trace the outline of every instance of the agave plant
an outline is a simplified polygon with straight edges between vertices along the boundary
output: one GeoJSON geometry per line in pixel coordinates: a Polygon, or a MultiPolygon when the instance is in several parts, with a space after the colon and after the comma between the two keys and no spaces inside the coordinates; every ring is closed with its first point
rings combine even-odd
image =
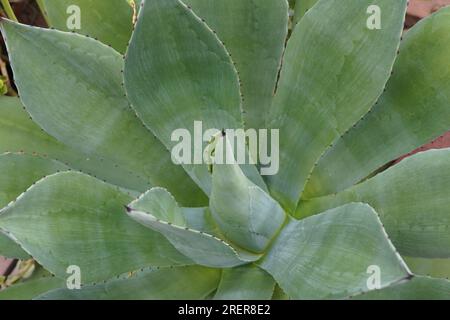
{"type": "MultiPolygon", "coordinates": [[[[4,19],[1,24],[20,98],[0,98],[0,206],[1,254],[22,259],[32,258],[47,271],[0,292],[0,298],[81,299],[241,299],[450,298],[450,281],[443,279],[450,274],[450,150],[422,152],[387,169],[385,164],[435,138],[450,128],[450,8],[442,9],[401,36],[407,0],[344,0],[296,1],[293,31],[288,38],[289,4],[284,0],[147,0],[132,8],[127,0],[43,0],[47,19],[57,30],[28,26],[4,19]],[[279,173],[262,177],[254,164],[176,164],[171,160],[172,132],[181,127],[193,133],[193,122],[202,121],[204,128],[235,129],[279,129],[279,173]],[[81,10],[81,29],[66,33],[66,7],[76,3],[81,10]],[[81,290],[65,287],[73,266],[79,269],[81,290]],[[377,6],[381,15],[379,28],[369,28],[370,7],[377,6]]],[[[213,142],[221,141],[232,151],[227,137],[219,133],[213,142]]]]}

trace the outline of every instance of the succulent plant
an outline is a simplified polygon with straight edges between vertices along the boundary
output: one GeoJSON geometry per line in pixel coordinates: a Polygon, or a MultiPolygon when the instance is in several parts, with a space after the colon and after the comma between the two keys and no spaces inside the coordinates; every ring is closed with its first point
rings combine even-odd
{"type": "MultiPolygon", "coordinates": [[[[441,9],[402,36],[407,0],[341,0],[297,1],[294,31],[288,38],[289,2],[284,0],[145,0],[133,10],[126,0],[102,1],[83,0],[43,1],[48,22],[59,30],[36,28],[4,19],[1,24],[20,98],[0,98],[0,194],[0,255],[33,260],[48,271],[0,291],[0,298],[79,299],[353,299],[450,299],[450,247],[450,150],[423,151],[387,169],[387,163],[435,138],[450,128],[450,8],[441,9]],[[279,129],[279,173],[261,177],[259,164],[175,164],[171,158],[173,131],[183,127],[195,136],[193,125],[198,120],[207,129],[279,129]],[[76,32],[66,32],[67,5],[78,4],[85,24],[76,32]],[[369,28],[370,5],[381,9],[381,28],[369,28]],[[82,289],[67,288],[73,266],[78,268],[82,289]]],[[[215,152],[213,143],[222,142],[227,151],[235,151],[223,132],[201,146],[215,152]]]]}

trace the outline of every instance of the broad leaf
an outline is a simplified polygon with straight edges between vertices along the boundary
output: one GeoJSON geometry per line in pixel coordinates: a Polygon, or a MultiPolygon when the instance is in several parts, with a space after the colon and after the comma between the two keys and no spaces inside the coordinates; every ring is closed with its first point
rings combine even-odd
{"type": "Polygon", "coordinates": [[[287,33],[288,21],[288,8],[287,1],[273,0],[246,1],[240,0],[182,0],[187,4],[192,7],[193,11],[200,17],[214,30],[232,56],[239,74],[243,99],[244,117],[246,128],[266,128],[266,117],[272,101],[287,33]]]}
{"type": "Polygon", "coordinates": [[[432,150],[412,156],[373,178],[337,194],[309,200],[301,202],[296,216],[303,217],[329,209],[345,203],[357,201],[368,203],[378,212],[388,233],[394,244],[401,254],[412,257],[443,258],[450,258],[450,199],[448,195],[450,188],[450,148],[440,150],[432,150]]]}
{"type": "Polygon", "coordinates": [[[131,197],[114,187],[83,174],[68,172],[50,176],[36,184],[9,206],[0,211],[0,228],[6,231],[47,270],[60,277],[67,277],[66,270],[70,265],[78,265],[81,270],[83,283],[104,280],[116,275],[145,266],[166,266],[192,263],[191,261],[180,254],[162,236],[143,227],[131,220],[123,213],[124,205],[131,201],[131,197]]]}
{"type": "Polygon", "coordinates": [[[133,10],[127,0],[49,0],[43,0],[44,5],[47,17],[51,26],[64,31],[72,31],[95,38],[121,52],[124,53],[131,35],[133,24],[132,26],[133,10]]]}
{"type": "Polygon", "coordinates": [[[178,0],[153,0],[145,2],[139,13],[138,21],[125,59],[125,83],[128,95],[139,116],[169,150],[178,144],[177,129],[190,132],[187,152],[192,153],[191,158],[184,162],[184,167],[197,184],[209,195],[211,182],[207,166],[195,163],[203,163],[202,152],[206,143],[203,139],[203,131],[210,129],[232,129],[242,127],[238,77],[228,53],[212,31],[194,13],[178,0]],[[201,122],[202,127],[194,131],[194,121],[201,122]]]}
{"type": "Polygon", "coordinates": [[[50,276],[46,276],[28,280],[24,282],[18,283],[4,290],[0,291],[0,300],[30,300],[41,294],[45,293],[51,290],[59,288],[64,287],[66,281],[59,278],[50,276]]]}
{"type": "MultiPolygon", "coordinates": [[[[0,208],[2,208],[15,199],[29,187],[34,183],[44,177],[51,174],[69,169],[64,165],[56,161],[29,155],[21,154],[1,154],[0,159],[0,208]]],[[[30,257],[19,245],[5,235],[0,233],[0,255],[12,258],[26,259],[30,257]]]]}
{"type": "Polygon", "coordinates": [[[450,259],[438,259],[418,258],[404,257],[405,262],[414,274],[428,276],[436,278],[450,278],[450,259]]]}
{"type": "MultiPolygon", "coordinates": [[[[107,182],[121,186],[127,189],[137,189],[146,188],[147,183],[137,178],[130,175],[125,176],[123,171],[117,168],[112,164],[107,163],[98,157],[88,156],[78,151],[63,144],[44,132],[40,127],[29,118],[29,114],[24,109],[18,98],[4,96],[0,98],[0,153],[10,152],[15,153],[25,153],[58,160],[70,168],[84,172],[95,176],[107,182]]],[[[134,194],[139,195],[140,193],[133,192],[134,194]]]]}
{"type": "Polygon", "coordinates": [[[443,8],[433,15],[423,20],[407,32],[402,42],[399,55],[385,92],[371,112],[352,129],[339,140],[321,160],[313,174],[305,198],[315,197],[341,191],[362,180],[386,164],[436,138],[450,128],[450,66],[447,62],[450,48],[450,8],[443,8]]]}
{"type": "Polygon", "coordinates": [[[27,252],[26,252],[14,241],[0,231],[0,255],[4,257],[18,259],[29,259],[30,257],[27,252]]]}
{"type": "Polygon", "coordinates": [[[52,291],[37,297],[37,299],[46,300],[125,300],[129,299],[138,300],[195,300],[204,299],[212,292],[216,289],[220,278],[220,270],[215,269],[211,269],[195,266],[187,267],[150,269],[133,272],[97,285],[83,287],[81,290],[75,290],[61,289],[52,291]]]}
{"type": "Polygon", "coordinates": [[[315,5],[294,30],[287,46],[277,92],[270,110],[268,128],[280,130],[280,169],[277,175],[267,176],[268,185],[271,192],[289,212],[294,211],[304,187],[315,164],[328,147],[367,112],[382,92],[386,82],[389,78],[398,47],[406,8],[407,0],[322,0],[315,5]],[[367,9],[372,5],[378,5],[382,12],[382,29],[369,30],[367,9]]]}
{"type": "MultiPolygon", "coordinates": [[[[175,200],[166,190],[159,188],[155,188],[150,190],[128,206],[128,213],[130,217],[145,226],[165,236],[173,245],[179,251],[197,263],[205,266],[214,267],[232,267],[256,260],[261,256],[248,253],[235,249],[221,238],[219,234],[209,233],[202,229],[194,229],[186,222],[194,219],[192,217],[185,217],[183,213],[187,210],[179,207],[175,200]]],[[[203,225],[208,230],[212,230],[211,221],[205,220],[209,217],[201,211],[195,211],[199,215],[194,222],[196,226],[203,225]],[[199,223],[199,219],[205,219],[204,223],[199,223]]]]}
{"type": "MultiPolygon", "coordinates": [[[[265,249],[284,223],[286,216],[283,210],[277,202],[267,193],[248,179],[236,163],[232,164],[215,164],[213,167],[212,182],[213,184],[210,199],[210,204],[211,212],[213,216],[224,236],[241,247],[254,252],[261,252],[265,249]]],[[[227,150],[224,152],[229,155],[232,151],[229,141],[226,137],[220,137],[218,143],[218,148],[227,150]]],[[[216,154],[220,151],[216,150],[216,154]]]]}
{"type": "Polygon", "coordinates": [[[265,258],[258,264],[272,275],[286,294],[295,299],[329,299],[344,298],[362,292],[369,291],[370,278],[373,272],[380,271],[380,285],[384,287],[401,280],[410,277],[408,269],[388,239],[375,211],[365,204],[349,204],[300,221],[291,221],[282,231],[265,258]]]}
{"type": "Polygon", "coordinates": [[[221,280],[216,293],[213,299],[220,300],[270,300],[274,292],[275,282],[272,277],[263,270],[256,266],[252,265],[223,270],[221,280]]]}
{"type": "Polygon", "coordinates": [[[294,24],[297,24],[303,17],[306,13],[308,11],[319,1],[317,0],[296,0],[294,10],[294,16],[293,20],[294,24]]]}
{"type": "Polygon", "coordinates": [[[442,279],[436,279],[425,277],[414,277],[412,280],[379,290],[374,290],[368,293],[354,297],[355,299],[368,300],[450,300],[450,281],[442,279]]]}
{"type": "Polygon", "coordinates": [[[122,78],[123,60],[120,54],[96,41],[80,35],[31,27],[3,20],[2,31],[6,39],[16,82],[23,103],[35,122],[60,141],[84,154],[88,158],[100,159],[116,175],[120,175],[123,181],[120,185],[143,192],[154,185],[166,187],[177,196],[183,204],[197,206],[205,203],[205,197],[180,167],[176,167],[170,160],[170,154],[158,140],[144,127],[130,107],[122,87],[122,78]]]}

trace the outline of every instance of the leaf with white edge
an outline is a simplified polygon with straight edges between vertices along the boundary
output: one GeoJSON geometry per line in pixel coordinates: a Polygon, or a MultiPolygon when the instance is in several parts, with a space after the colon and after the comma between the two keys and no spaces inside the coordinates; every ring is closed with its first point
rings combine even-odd
{"type": "Polygon", "coordinates": [[[156,185],[168,188],[185,205],[194,206],[205,205],[206,197],[195,185],[181,167],[174,165],[170,159],[170,153],[143,125],[129,105],[122,83],[123,58],[119,53],[95,40],[76,34],[27,26],[9,21],[4,19],[1,24],[6,41],[16,82],[22,102],[35,121],[52,136],[90,158],[99,158],[116,175],[121,175],[124,184],[134,184],[132,190],[144,191],[156,185]]]}
{"type": "Polygon", "coordinates": [[[274,292],[275,282],[271,276],[263,270],[256,266],[252,265],[245,266],[229,269],[223,269],[221,280],[216,293],[213,299],[220,300],[270,300],[274,292]]]}
{"type": "Polygon", "coordinates": [[[280,129],[279,159],[280,167],[278,175],[268,176],[266,180],[272,194],[289,213],[294,211],[313,168],[316,163],[329,146],[365,114],[373,105],[381,94],[390,75],[397,52],[402,32],[407,0],[321,0],[300,21],[288,42],[278,87],[268,119],[268,129],[280,129]],[[383,15],[381,29],[370,30],[367,25],[368,15],[367,10],[370,5],[378,5],[383,15]]]}
{"type": "Polygon", "coordinates": [[[436,278],[445,278],[450,279],[450,259],[435,259],[419,258],[403,257],[406,263],[410,269],[414,274],[433,277],[436,278]]]}
{"type": "Polygon", "coordinates": [[[115,187],[80,173],[66,172],[49,176],[38,182],[15,201],[0,211],[0,229],[6,232],[14,239],[43,266],[58,277],[67,277],[66,270],[71,265],[80,266],[83,284],[107,279],[121,273],[147,266],[162,266],[192,264],[191,260],[181,255],[164,237],[141,226],[130,219],[124,213],[124,205],[130,202],[132,198],[115,187]]]}
{"type": "Polygon", "coordinates": [[[133,10],[127,0],[64,0],[43,0],[44,5],[47,17],[51,26],[63,31],[72,31],[95,38],[108,45],[110,45],[119,52],[124,53],[132,33],[133,10]]]}
{"type": "Polygon", "coordinates": [[[414,276],[414,278],[409,281],[378,290],[374,290],[364,294],[353,297],[353,299],[364,300],[450,300],[450,281],[443,279],[437,279],[425,277],[414,276]]]}
{"type": "Polygon", "coordinates": [[[395,250],[388,238],[375,211],[366,204],[352,203],[300,221],[290,221],[282,231],[265,257],[258,264],[273,276],[282,289],[293,299],[332,299],[343,298],[363,292],[369,291],[368,283],[372,274],[371,268],[375,266],[380,272],[380,286],[384,287],[410,277],[409,270],[395,250]]]}
{"type": "Polygon", "coordinates": [[[391,161],[431,141],[448,130],[450,126],[450,66],[448,59],[450,48],[450,7],[442,9],[418,23],[406,33],[401,45],[399,54],[386,90],[370,113],[338,141],[320,161],[311,178],[305,199],[333,193],[341,191],[361,181],[391,161]]]}
{"type": "Polygon", "coordinates": [[[243,98],[244,119],[246,128],[266,128],[266,117],[271,104],[281,63],[281,59],[288,30],[288,5],[286,0],[263,0],[253,1],[231,0],[182,0],[217,33],[218,37],[223,41],[225,46],[230,53],[239,73],[243,98]]]}
{"type": "MultiPolygon", "coordinates": [[[[212,178],[212,192],[210,198],[210,208],[213,216],[224,236],[241,247],[254,252],[262,252],[267,246],[281,228],[286,218],[286,216],[280,205],[267,193],[248,179],[244,174],[235,160],[230,158],[227,162],[229,164],[214,164],[212,178]]],[[[232,154],[231,146],[227,137],[220,136],[218,139],[217,155],[219,149],[225,150],[226,155],[232,154]]]]}
{"type": "Polygon", "coordinates": [[[66,171],[70,169],[63,164],[55,160],[48,159],[37,156],[31,155],[10,153],[0,154],[0,208],[2,208],[15,199],[35,182],[49,175],[62,171],[66,171]]]}
{"type": "Polygon", "coordinates": [[[45,293],[51,290],[64,287],[66,281],[62,279],[56,277],[48,276],[32,279],[15,284],[7,289],[0,291],[0,300],[30,300],[41,294],[45,293]]]}
{"type": "Polygon", "coordinates": [[[214,33],[188,8],[179,0],[153,0],[145,2],[139,13],[138,21],[125,60],[125,84],[128,96],[138,115],[169,150],[184,142],[188,149],[184,151],[190,154],[190,159],[185,159],[183,166],[205,193],[210,194],[211,178],[206,164],[200,165],[203,161],[203,150],[207,143],[204,139],[204,133],[210,129],[234,129],[242,127],[240,94],[237,74],[229,55],[214,33]],[[194,131],[194,121],[202,125],[194,131]],[[183,136],[189,134],[189,138],[183,136]]]}
{"type": "MultiPolygon", "coordinates": [[[[156,232],[160,233],[168,239],[177,250],[198,264],[210,267],[232,267],[260,259],[260,255],[252,254],[239,249],[234,248],[220,237],[220,235],[210,234],[202,230],[197,230],[193,229],[186,223],[187,219],[181,214],[186,210],[180,208],[173,197],[166,190],[159,188],[149,190],[139,198],[128,205],[127,209],[128,215],[136,221],[156,232]]],[[[198,216],[197,219],[207,218],[207,215],[198,216]]],[[[209,221],[205,221],[202,225],[208,225],[209,221]]],[[[196,213],[202,213],[202,210],[196,213]]]]}
{"type": "MultiPolygon", "coordinates": [[[[69,169],[65,165],[57,161],[24,154],[15,154],[9,153],[0,155],[0,208],[2,208],[15,199],[35,182],[48,175],[69,169]]],[[[5,235],[0,233],[0,255],[11,258],[29,259],[29,255],[16,243],[5,235]]]]}
{"type": "Polygon", "coordinates": [[[59,289],[43,294],[36,298],[38,300],[125,300],[129,299],[138,300],[197,300],[204,299],[212,292],[216,289],[220,279],[220,270],[216,269],[212,269],[196,266],[189,266],[185,267],[165,268],[143,270],[127,274],[100,284],[89,286],[85,286],[80,290],[59,289]]]}
{"type": "Polygon", "coordinates": [[[367,203],[377,211],[392,241],[401,254],[412,257],[437,258],[450,258],[450,199],[448,195],[450,188],[450,149],[443,149],[439,150],[432,150],[414,155],[374,177],[335,195],[326,196],[300,202],[296,217],[305,217],[350,202],[357,201],[367,203]]]}
{"type": "MultiPolygon", "coordinates": [[[[11,152],[12,153],[24,153],[30,155],[35,155],[57,160],[63,163],[70,168],[95,176],[106,182],[120,186],[125,189],[130,190],[146,190],[148,183],[130,174],[126,175],[122,170],[118,170],[115,165],[111,163],[107,163],[100,158],[91,155],[87,156],[80,152],[63,144],[43,131],[40,127],[29,118],[29,114],[25,111],[19,99],[15,97],[2,96],[0,99],[0,154],[11,152]]],[[[137,192],[129,191],[137,196],[142,192],[137,192]]]]}

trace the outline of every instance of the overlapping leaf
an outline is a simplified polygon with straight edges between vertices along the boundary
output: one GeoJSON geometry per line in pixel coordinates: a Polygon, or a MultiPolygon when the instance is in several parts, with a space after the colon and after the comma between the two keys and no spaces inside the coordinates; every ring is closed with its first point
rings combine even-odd
{"type": "Polygon", "coordinates": [[[110,0],[106,1],[98,0],[43,0],[46,15],[51,26],[63,31],[75,31],[81,34],[90,36],[98,39],[102,42],[113,47],[120,52],[124,53],[131,35],[132,30],[133,10],[127,0],[110,0]]]}
{"type": "Polygon", "coordinates": [[[214,223],[209,216],[206,210],[197,210],[193,213],[191,209],[184,209],[180,208],[170,193],[163,189],[155,188],[144,194],[137,200],[131,203],[128,207],[128,212],[129,216],[138,222],[151,229],[162,234],[182,253],[197,263],[205,266],[216,267],[232,267],[250,262],[258,259],[260,255],[253,254],[234,248],[220,237],[222,236],[214,232],[214,223]],[[185,217],[184,212],[189,212],[191,216],[185,217]],[[193,226],[186,222],[195,220],[193,226]],[[195,214],[199,215],[194,220],[193,216],[195,214]]]}
{"type": "Polygon", "coordinates": [[[271,192],[282,204],[284,208],[290,212],[294,210],[314,165],[329,146],[368,111],[381,93],[390,75],[393,63],[397,53],[407,1],[375,0],[323,0],[318,2],[300,22],[290,38],[287,46],[277,91],[269,116],[269,129],[280,129],[280,170],[277,175],[266,177],[271,192]],[[372,5],[378,5],[383,13],[383,28],[373,30],[368,27],[367,21],[369,17],[366,9],[372,5]]]}
{"type": "Polygon", "coordinates": [[[263,0],[253,1],[231,0],[184,0],[182,1],[192,7],[193,11],[200,17],[215,31],[230,53],[238,71],[243,97],[244,120],[247,128],[266,128],[266,118],[272,101],[287,32],[288,22],[288,6],[286,0],[263,0]]]}
{"type": "Polygon", "coordinates": [[[0,211],[0,228],[13,238],[45,268],[60,277],[65,277],[67,268],[72,265],[80,266],[82,274],[82,282],[87,283],[104,280],[125,272],[147,266],[163,266],[193,263],[177,252],[164,237],[141,226],[124,215],[124,205],[131,201],[131,197],[117,188],[80,173],[66,172],[47,177],[36,184],[14,202],[0,211]]]}
{"type": "Polygon", "coordinates": [[[379,290],[375,290],[363,295],[356,296],[355,299],[368,300],[448,300],[450,296],[450,281],[442,279],[436,279],[425,277],[414,277],[412,280],[390,287],[379,290]]]}
{"type": "Polygon", "coordinates": [[[401,254],[412,257],[443,258],[450,258],[450,215],[448,191],[450,187],[450,148],[441,150],[432,150],[414,155],[375,177],[335,195],[326,196],[301,202],[297,214],[302,217],[329,209],[348,202],[357,201],[368,203],[379,213],[384,225],[394,244],[401,254]]]}
{"type": "Polygon", "coordinates": [[[80,290],[59,289],[43,294],[36,298],[42,300],[123,300],[132,298],[136,300],[195,300],[204,299],[212,292],[216,289],[220,278],[220,270],[194,266],[187,267],[148,269],[124,275],[115,279],[107,281],[101,284],[84,287],[80,290]]]}
{"type": "Polygon", "coordinates": [[[450,48],[450,8],[444,8],[419,23],[406,33],[386,91],[381,97],[378,103],[368,115],[338,141],[321,160],[312,175],[305,198],[329,194],[343,190],[362,180],[389,162],[429,142],[450,128],[450,111],[448,107],[450,98],[450,67],[447,61],[450,48]]]}
{"type": "Polygon", "coordinates": [[[107,172],[116,176],[115,182],[124,187],[144,192],[154,185],[164,186],[171,190],[184,205],[202,205],[205,201],[205,197],[181,168],[176,166],[171,162],[169,153],[159,141],[145,128],[130,108],[121,84],[123,64],[122,57],[114,50],[94,40],[79,35],[52,30],[46,30],[19,24],[4,20],[2,24],[2,31],[6,39],[17,86],[20,92],[22,101],[35,122],[60,141],[90,158],[98,159],[110,168],[107,172]]]}
{"type": "Polygon", "coordinates": [[[230,269],[224,269],[222,272],[222,276],[214,298],[218,300],[270,300],[274,292],[275,282],[273,278],[263,270],[253,265],[249,265],[230,269]]]}
{"type": "Polygon", "coordinates": [[[388,239],[375,211],[366,204],[349,204],[300,221],[290,221],[282,231],[267,254],[259,264],[272,275],[287,295],[295,299],[329,299],[344,298],[362,292],[370,291],[368,284],[370,267],[375,266],[381,270],[381,286],[385,287],[402,280],[410,277],[408,269],[388,239]]]}

